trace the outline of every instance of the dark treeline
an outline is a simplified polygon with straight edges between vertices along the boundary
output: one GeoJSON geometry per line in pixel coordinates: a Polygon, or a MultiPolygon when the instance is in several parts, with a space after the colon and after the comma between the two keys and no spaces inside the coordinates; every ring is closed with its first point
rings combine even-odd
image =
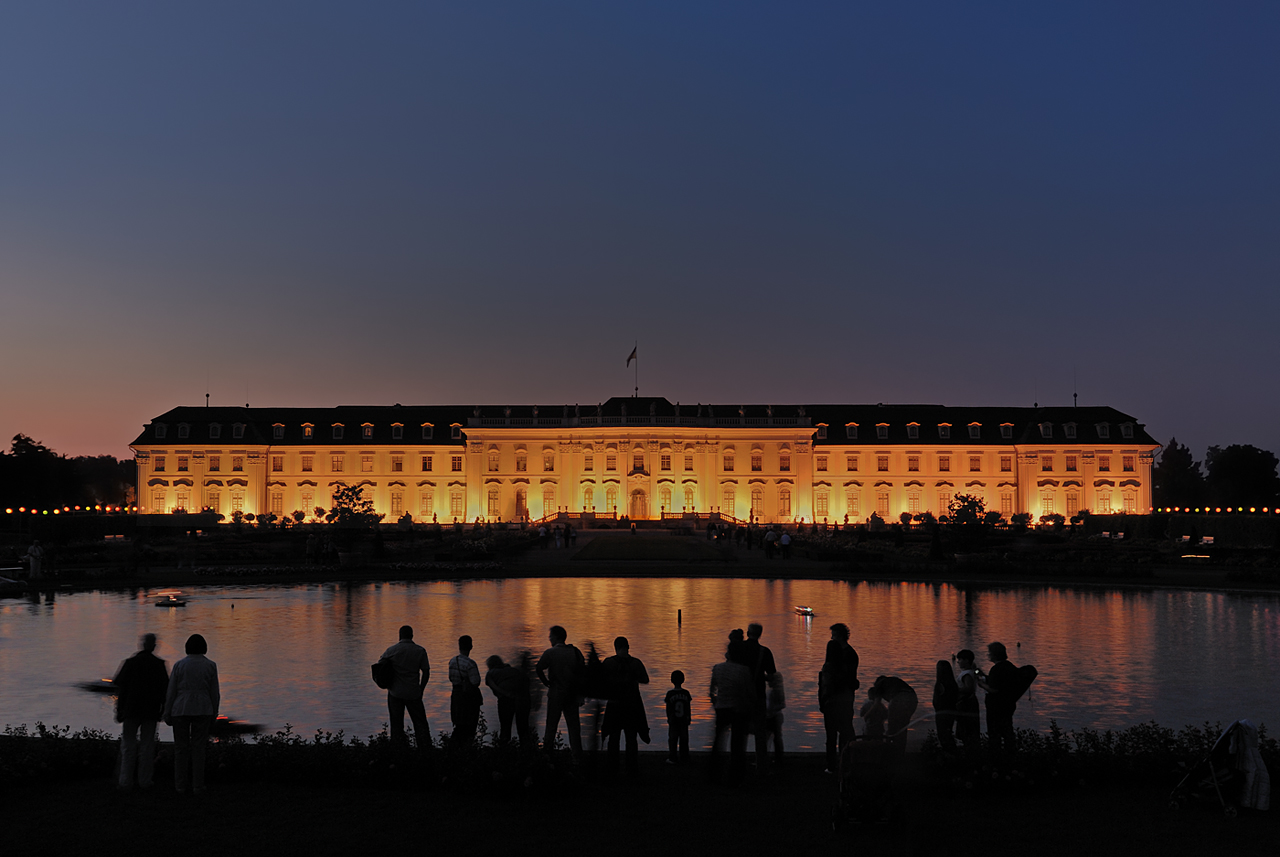
{"type": "Polygon", "coordinates": [[[1203,463],[1195,461],[1190,449],[1172,438],[1153,468],[1153,489],[1156,507],[1191,507],[1274,508],[1280,505],[1280,477],[1277,473],[1278,458],[1272,452],[1249,445],[1212,446],[1208,448],[1203,463]]]}
{"type": "Polygon", "coordinates": [[[34,439],[19,433],[13,437],[9,452],[0,452],[0,507],[49,509],[66,506],[131,505],[134,499],[135,463],[131,460],[119,460],[111,455],[70,457],[58,454],[34,439]]]}

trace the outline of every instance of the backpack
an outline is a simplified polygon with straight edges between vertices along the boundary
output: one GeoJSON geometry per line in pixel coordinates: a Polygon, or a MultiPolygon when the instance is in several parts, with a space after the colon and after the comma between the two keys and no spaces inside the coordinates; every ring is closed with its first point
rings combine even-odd
{"type": "Polygon", "coordinates": [[[1038,671],[1036,667],[1032,665],[1025,665],[1016,669],[1016,679],[1013,688],[1013,694],[1012,701],[1016,703],[1027,691],[1033,682],[1038,676],[1038,671]]]}
{"type": "Polygon", "coordinates": [[[390,689],[394,684],[396,675],[394,664],[390,658],[383,658],[371,666],[372,677],[375,684],[382,689],[390,689]]]}

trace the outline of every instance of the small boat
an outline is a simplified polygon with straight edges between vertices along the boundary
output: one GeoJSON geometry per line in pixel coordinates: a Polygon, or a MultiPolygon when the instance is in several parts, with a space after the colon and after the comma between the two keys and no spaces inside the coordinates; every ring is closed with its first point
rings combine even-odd
{"type": "Polygon", "coordinates": [[[794,607],[795,613],[802,616],[811,617],[815,615],[814,609],[812,607],[804,605],[798,605],[794,607]]]}
{"type": "Polygon", "coordinates": [[[112,679],[103,678],[98,681],[91,681],[81,682],[76,685],[79,689],[94,693],[104,693],[115,694],[116,690],[114,685],[112,679]]]}
{"type": "Polygon", "coordinates": [[[210,734],[217,736],[221,736],[237,734],[252,734],[261,732],[263,727],[259,724],[250,723],[246,721],[232,720],[224,715],[219,715],[211,725],[210,734]]]}
{"type": "Polygon", "coordinates": [[[178,607],[185,606],[187,601],[178,597],[183,593],[177,590],[166,590],[157,593],[160,597],[154,606],[161,607],[178,607]]]}

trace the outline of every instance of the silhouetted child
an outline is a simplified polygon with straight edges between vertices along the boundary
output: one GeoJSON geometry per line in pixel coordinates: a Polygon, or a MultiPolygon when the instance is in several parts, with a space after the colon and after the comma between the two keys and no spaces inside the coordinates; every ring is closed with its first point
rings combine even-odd
{"type": "Polygon", "coordinates": [[[885,729],[888,718],[888,709],[882,702],[879,689],[873,686],[867,692],[868,700],[860,710],[860,717],[864,720],[865,735],[869,738],[883,738],[885,734],[885,729]]]}
{"type": "Polygon", "coordinates": [[[665,698],[666,713],[669,727],[669,753],[668,764],[685,763],[689,762],[689,729],[691,721],[691,713],[692,695],[682,687],[686,677],[682,671],[676,669],[671,675],[673,688],[666,693],[665,698]]]}

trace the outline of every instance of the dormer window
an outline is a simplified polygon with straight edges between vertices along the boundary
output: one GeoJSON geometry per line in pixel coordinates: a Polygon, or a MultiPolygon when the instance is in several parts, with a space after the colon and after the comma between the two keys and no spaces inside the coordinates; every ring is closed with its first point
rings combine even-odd
{"type": "Polygon", "coordinates": [[[1121,426],[1121,430],[1122,438],[1127,439],[1132,439],[1133,435],[1133,425],[1130,423],[1123,423],[1121,426]]]}
{"type": "Polygon", "coordinates": [[[221,424],[209,424],[208,430],[210,439],[220,439],[221,429],[221,424]]]}
{"type": "Polygon", "coordinates": [[[281,440],[284,438],[285,430],[285,425],[278,423],[273,424],[273,440],[281,440]]]}
{"type": "Polygon", "coordinates": [[[396,423],[392,425],[392,440],[401,440],[403,437],[403,424],[396,423]]]}
{"type": "Polygon", "coordinates": [[[451,424],[451,438],[455,440],[460,440],[462,437],[462,428],[460,424],[451,424]]]}
{"type": "Polygon", "coordinates": [[[1053,428],[1052,423],[1044,422],[1039,425],[1042,438],[1047,439],[1052,439],[1053,435],[1053,428]]]}
{"type": "Polygon", "coordinates": [[[1068,439],[1076,439],[1076,423],[1068,423],[1064,425],[1064,436],[1068,439]]]}
{"type": "Polygon", "coordinates": [[[374,425],[366,423],[362,425],[362,438],[365,440],[371,440],[373,437],[373,433],[374,425]]]}
{"type": "Polygon", "coordinates": [[[339,440],[343,439],[344,428],[344,424],[332,424],[332,438],[335,440],[339,440]]]}
{"type": "Polygon", "coordinates": [[[157,439],[165,439],[167,435],[167,425],[160,423],[154,424],[154,434],[157,439]]]}
{"type": "Polygon", "coordinates": [[[828,426],[825,424],[819,424],[817,427],[817,439],[824,440],[827,438],[827,430],[828,426]]]}
{"type": "Polygon", "coordinates": [[[971,423],[968,427],[970,439],[980,439],[981,435],[981,424],[977,423],[971,423]]]}
{"type": "Polygon", "coordinates": [[[242,439],[244,435],[245,425],[241,423],[235,423],[233,426],[233,439],[242,439]]]}
{"type": "Polygon", "coordinates": [[[1096,427],[1097,434],[1100,439],[1109,439],[1109,424],[1105,423],[1098,423],[1096,427]]]}
{"type": "Polygon", "coordinates": [[[950,440],[950,430],[951,426],[948,424],[938,424],[938,437],[942,440],[950,440]]]}
{"type": "Polygon", "coordinates": [[[846,426],[846,437],[850,440],[856,440],[858,436],[858,423],[848,423],[846,426]]]}
{"type": "Polygon", "coordinates": [[[433,424],[429,423],[424,423],[422,426],[422,440],[431,440],[433,437],[433,424]]]}
{"type": "Polygon", "coordinates": [[[182,422],[178,427],[178,438],[185,439],[189,437],[190,433],[190,425],[182,422]]]}
{"type": "Polygon", "coordinates": [[[314,425],[308,423],[302,425],[303,437],[304,439],[309,440],[313,439],[314,435],[314,425]]]}
{"type": "Polygon", "coordinates": [[[919,425],[914,423],[907,425],[907,433],[909,439],[918,439],[919,435],[919,425]]]}
{"type": "Polygon", "coordinates": [[[1002,439],[1008,440],[1013,438],[1013,425],[1006,423],[1000,426],[1000,431],[1002,439]]]}
{"type": "Polygon", "coordinates": [[[887,440],[888,437],[889,425],[881,423],[876,425],[877,440],[887,440]]]}

